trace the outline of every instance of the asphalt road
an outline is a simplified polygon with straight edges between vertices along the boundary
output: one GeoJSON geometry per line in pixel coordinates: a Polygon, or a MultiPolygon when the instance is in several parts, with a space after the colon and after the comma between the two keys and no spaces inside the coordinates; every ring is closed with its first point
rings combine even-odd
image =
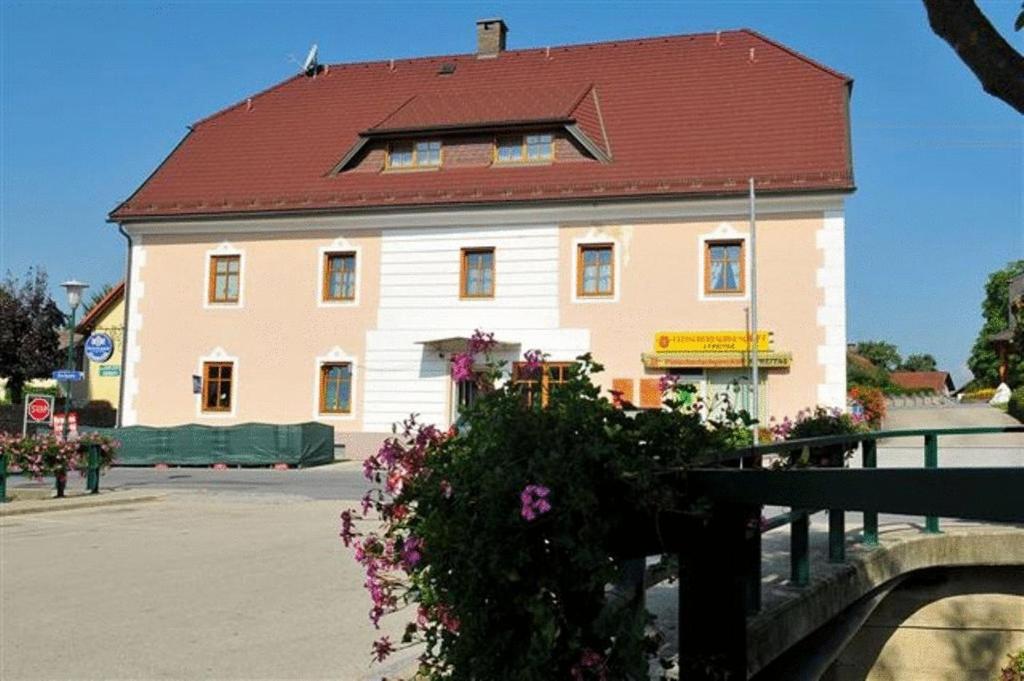
{"type": "MultiPolygon", "coordinates": [[[[315,468],[286,470],[254,469],[171,468],[165,470],[117,467],[105,472],[101,480],[102,487],[108,489],[158,490],[261,495],[287,495],[313,500],[355,500],[360,498],[368,487],[359,462],[349,461],[315,468]]],[[[978,436],[953,436],[940,439],[940,466],[1024,466],[1024,434],[1001,434],[978,436]]],[[[1008,415],[984,405],[959,405],[950,407],[891,410],[884,428],[893,429],[1020,425],[1008,415]]],[[[919,467],[923,465],[923,442],[918,438],[882,441],[878,453],[878,466],[883,467],[919,467]]],[[[52,486],[52,481],[37,482],[21,478],[11,478],[10,486],[52,486]]],[[[860,457],[856,454],[850,461],[850,467],[860,467],[860,457]]],[[[84,480],[72,479],[70,485],[84,484],[84,480]]]]}
{"type": "MultiPolygon", "coordinates": [[[[363,476],[361,464],[356,462],[342,462],[326,466],[306,469],[273,470],[269,469],[236,469],[216,470],[208,468],[172,468],[161,470],[152,468],[116,467],[105,472],[101,479],[101,489],[119,489],[227,493],[250,495],[284,495],[313,500],[359,500],[369,485],[363,476]]],[[[49,479],[39,482],[17,476],[8,480],[11,487],[51,487],[54,483],[49,479]]],[[[69,481],[69,486],[84,485],[84,480],[73,476],[69,481]]]]}

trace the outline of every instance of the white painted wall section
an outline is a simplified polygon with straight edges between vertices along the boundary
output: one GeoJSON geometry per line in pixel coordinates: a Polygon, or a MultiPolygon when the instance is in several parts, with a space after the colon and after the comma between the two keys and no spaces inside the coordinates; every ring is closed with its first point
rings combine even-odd
{"type": "Polygon", "coordinates": [[[817,287],[823,291],[823,301],[817,311],[817,323],[824,333],[824,341],[818,348],[818,364],[824,368],[824,382],[819,384],[817,390],[817,400],[820,405],[846,408],[846,342],[845,263],[845,221],[843,211],[831,210],[824,213],[823,228],[816,233],[816,246],[822,253],[822,266],[817,272],[817,287]]]}
{"type": "Polygon", "coordinates": [[[386,230],[381,235],[380,304],[377,329],[368,332],[365,362],[364,431],[388,432],[392,424],[418,412],[422,421],[442,425],[449,423],[451,387],[448,358],[419,343],[435,339],[471,335],[475,328],[493,332],[499,341],[518,345],[499,359],[517,360],[526,349],[540,348],[557,360],[571,359],[590,349],[590,331],[583,329],[559,329],[558,278],[559,254],[558,226],[551,225],[410,228],[386,230]],[[461,251],[465,248],[495,248],[495,298],[467,301],[460,298],[461,251]]]}
{"type": "Polygon", "coordinates": [[[140,423],[135,402],[140,388],[140,384],[137,370],[141,357],[141,347],[139,343],[138,336],[143,324],[143,316],[139,308],[140,302],[144,296],[145,288],[141,270],[145,266],[147,253],[143,245],[143,236],[137,235],[133,237],[131,249],[131,263],[128,306],[128,332],[125,339],[124,358],[124,388],[120,407],[121,411],[121,424],[126,427],[140,423]]]}

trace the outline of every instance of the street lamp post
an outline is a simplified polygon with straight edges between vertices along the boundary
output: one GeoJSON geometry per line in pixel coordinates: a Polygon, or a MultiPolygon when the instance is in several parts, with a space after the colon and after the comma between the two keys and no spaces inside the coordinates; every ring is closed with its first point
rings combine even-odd
{"type": "MultiPolygon", "coordinates": [[[[68,328],[66,368],[69,372],[74,370],[74,338],[77,307],[81,304],[81,293],[90,285],[76,280],[70,280],[59,284],[66,290],[68,304],[71,310],[70,320],[68,328]]],[[[64,407],[63,440],[67,440],[69,433],[69,419],[71,404],[71,396],[72,380],[66,380],[64,407]]]]}

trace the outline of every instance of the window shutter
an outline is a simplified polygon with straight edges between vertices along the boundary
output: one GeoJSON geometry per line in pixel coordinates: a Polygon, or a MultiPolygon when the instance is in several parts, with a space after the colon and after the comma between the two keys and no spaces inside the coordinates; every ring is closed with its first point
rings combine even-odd
{"type": "Polygon", "coordinates": [[[612,380],[612,390],[621,393],[621,399],[625,402],[633,404],[635,400],[634,387],[634,380],[629,378],[617,378],[612,380]]]}
{"type": "Polygon", "coordinates": [[[645,378],[640,380],[640,408],[660,408],[662,405],[662,394],[660,388],[660,378],[645,378]]]}

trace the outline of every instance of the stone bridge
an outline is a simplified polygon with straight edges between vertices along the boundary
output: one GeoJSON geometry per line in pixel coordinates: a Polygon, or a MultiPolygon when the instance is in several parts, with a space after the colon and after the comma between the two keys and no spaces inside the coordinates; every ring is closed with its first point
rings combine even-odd
{"type": "MultiPolygon", "coordinates": [[[[879,466],[875,471],[803,471],[837,488],[836,510],[805,513],[765,505],[764,514],[777,520],[765,524],[757,541],[761,578],[755,588],[739,571],[730,571],[734,586],[747,580],[742,652],[734,648],[731,657],[743,657],[744,678],[756,680],[897,681],[987,681],[996,677],[1008,653],[1024,648],[1024,484],[1024,428],[1003,423],[994,428],[902,432],[903,438],[869,440],[850,467],[879,466]],[[912,512],[923,507],[939,515],[971,507],[974,520],[856,512],[856,495],[874,496],[875,487],[861,484],[865,473],[874,473],[881,511],[912,512]],[[806,532],[804,563],[799,563],[801,532],[806,532]],[[843,497],[847,479],[858,490],[843,497]],[[986,512],[994,519],[1014,522],[987,522],[986,512]]],[[[729,636],[729,622],[713,611],[714,599],[681,595],[677,584],[662,583],[647,590],[647,601],[668,641],[677,641],[682,626],[684,646],[700,625],[687,619],[687,607],[713,613],[706,628],[719,629],[717,635],[729,636]]],[[[765,471],[709,472],[716,489],[732,502],[747,503],[763,498],[761,484],[742,485],[737,478],[771,475],[765,471]]],[[[735,543],[730,562],[745,562],[753,546],[748,532],[746,545],[735,543]]],[[[792,491],[777,492],[801,500],[800,472],[792,491]]],[[[721,609],[733,608],[737,602],[722,591],[721,609]]],[[[718,570],[731,570],[726,560],[718,570]]],[[[676,652],[670,642],[665,652],[676,652]]]]}

